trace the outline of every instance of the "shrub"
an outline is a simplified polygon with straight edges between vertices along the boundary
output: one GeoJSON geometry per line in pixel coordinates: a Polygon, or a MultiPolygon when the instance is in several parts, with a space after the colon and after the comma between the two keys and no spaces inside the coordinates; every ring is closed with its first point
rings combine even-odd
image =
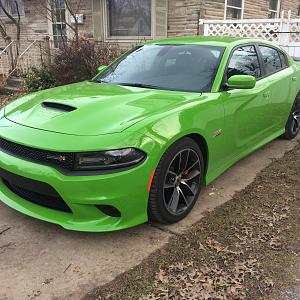
{"type": "Polygon", "coordinates": [[[52,63],[49,69],[52,75],[55,79],[58,85],[68,84],[85,80],[92,78],[97,72],[97,68],[101,65],[107,65],[117,58],[121,52],[117,45],[105,43],[98,43],[82,38],[81,38],[78,43],[74,42],[65,43],[56,53],[52,59],[52,63]]]}
{"type": "Polygon", "coordinates": [[[24,76],[24,80],[23,84],[26,91],[32,92],[40,90],[49,88],[55,86],[56,82],[50,71],[46,68],[45,67],[37,68],[33,67],[35,68],[31,68],[28,72],[23,75],[24,76]]]}
{"type": "Polygon", "coordinates": [[[32,68],[25,74],[23,74],[24,80],[24,86],[27,91],[32,92],[56,86],[78,82],[92,78],[97,72],[98,67],[101,65],[108,65],[119,56],[121,52],[118,46],[114,44],[102,43],[104,42],[98,43],[82,38],[78,42],[72,41],[67,43],[63,43],[60,48],[53,55],[51,64],[47,67],[43,66],[39,68],[32,68]]]}

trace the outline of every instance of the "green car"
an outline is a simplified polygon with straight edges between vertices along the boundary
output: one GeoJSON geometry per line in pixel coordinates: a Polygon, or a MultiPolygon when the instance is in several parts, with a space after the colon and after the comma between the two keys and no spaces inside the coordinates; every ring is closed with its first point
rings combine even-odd
{"type": "Polygon", "coordinates": [[[300,130],[300,67],[284,50],[267,41],[226,37],[181,37],[148,42],[129,51],[109,66],[99,68],[99,74],[91,80],[38,92],[20,98],[0,110],[0,199],[10,207],[30,216],[60,225],[66,229],[84,231],[111,231],[131,227],[151,220],[168,224],[177,222],[187,216],[194,206],[202,186],[210,183],[233,164],[265,144],[281,136],[287,139],[294,139],[300,130]]]}

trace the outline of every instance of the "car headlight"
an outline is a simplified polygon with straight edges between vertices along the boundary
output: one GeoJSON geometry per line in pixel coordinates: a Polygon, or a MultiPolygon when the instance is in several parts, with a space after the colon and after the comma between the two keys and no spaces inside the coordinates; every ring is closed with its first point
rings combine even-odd
{"type": "Polygon", "coordinates": [[[81,153],[77,153],[76,156],[75,170],[106,170],[111,169],[124,168],[135,165],[143,161],[146,156],[144,152],[134,148],[127,148],[123,149],[113,150],[97,152],[81,153]]]}

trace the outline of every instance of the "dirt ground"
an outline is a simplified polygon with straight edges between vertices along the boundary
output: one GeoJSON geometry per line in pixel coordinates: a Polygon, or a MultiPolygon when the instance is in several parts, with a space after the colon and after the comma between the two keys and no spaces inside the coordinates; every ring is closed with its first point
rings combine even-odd
{"type": "Polygon", "coordinates": [[[172,238],[169,244],[152,255],[140,265],[134,269],[120,276],[111,283],[88,294],[84,299],[185,299],[299,299],[300,279],[299,275],[300,247],[300,143],[295,149],[289,152],[281,159],[275,161],[258,175],[253,183],[234,195],[230,201],[207,214],[204,218],[185,233],[172,238]]]}
{"type": "Polygon", "coordinates": [[[16,96],[10,96],[0,95],[0,109],[11,101],[11,99],[12,99],[16,96]]]}

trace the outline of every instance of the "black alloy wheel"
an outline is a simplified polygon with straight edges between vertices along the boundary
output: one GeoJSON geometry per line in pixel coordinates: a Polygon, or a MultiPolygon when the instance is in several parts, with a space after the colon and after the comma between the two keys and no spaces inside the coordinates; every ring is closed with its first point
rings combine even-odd
{"type": "Polygon", "coordinates": [[[294,104],[288,120],[286,124],[285,131],[283,138],[290,140],[294,139],[298,134],[300,131],[300,95],[298,95],[294,104]]]}
{"type": "Polygon", "coordinates": [[[192,209],[200,193],[204,172],[204,165],[202,152],[196,142],[190,138],[183,138],[171,146],[163,156],[156,170],[150,192],[148,210],[150,219],[162,223],[168,224],[177,222],[185,217],[192,209]]]}

